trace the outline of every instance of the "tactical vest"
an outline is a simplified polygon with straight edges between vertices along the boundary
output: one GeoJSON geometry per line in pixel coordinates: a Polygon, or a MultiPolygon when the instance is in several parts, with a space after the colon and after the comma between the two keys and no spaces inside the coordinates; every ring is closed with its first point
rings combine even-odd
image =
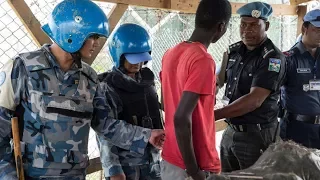
{"type": "Polygon", "coordinates": [[[160,112],[160,108],[157,93],[153,85],[145,86],[143,89],[142,87],[136,90],[125,88],[127,87],[117,87],[113,82],[111,78],[107,78],[108,84],[116,91],[118,95],[121,100],[122,106],[122,111],[119,113],[118,118],[124,120],[129,123],[135,125],[147,128],[154,129],[163,129],[162,122],[160,112]]]}
{"type": "Polygon", "coordinates": [[[82,63],[82,70],[78,71],[80,78],[71,83],[67,84],[60,82],[56,76],[56,73],[48,58],[52,58],[45,49],[25,54],[19,54],[24,63],[28,74],[28,88],[29,98],[21,103],[24,109],[23,116],[24,123],[22,140],[25,145],[25,152],[24,157],[32,167],[41,168],[64,169],[83,169],[87,167],[89,162],[88,154],[88,137],[93,110],[93,98],[97,89],[96,77],[90,78],[95,75],[87,64],[82,63]]]}

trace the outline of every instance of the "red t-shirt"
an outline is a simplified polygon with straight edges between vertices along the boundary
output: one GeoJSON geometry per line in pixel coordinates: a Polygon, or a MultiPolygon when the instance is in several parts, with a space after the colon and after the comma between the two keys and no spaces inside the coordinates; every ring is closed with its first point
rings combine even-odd
{"type": "Polygon", "coordinates": [[[165,117],[165,128],[166,138],[163,149],[162,156],[164,160],[185,170],[185,165],[176,140],[174,125],[174,115],[182,95],[183,91],[188,91],[200,94],[200,98],[196,106],[192,115],[192,133],[194,150],[197,162],[201,169],[212,172],[220,172],[220,163],[217,151],[215,147],[215,127],[214,112],[216,75],[215,74],[215,63],[203,44],[195,42],[183,42],[168,50],[162,60],[162,70],[160,74],[164,99],[165,117]]]}

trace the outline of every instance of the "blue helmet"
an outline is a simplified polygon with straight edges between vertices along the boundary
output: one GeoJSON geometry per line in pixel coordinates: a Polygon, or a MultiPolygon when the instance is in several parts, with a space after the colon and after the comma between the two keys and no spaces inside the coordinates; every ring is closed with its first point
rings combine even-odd
{"type": "Polygon", "coordinates": [[[144,28],[140,26],[135,24],[128,23],[120,26],[115,32],[109,42],[109,50],[116,67],[120,67],[120,58],[123,54],[127,60],[132,64],[136,64],[142,62],[148,61],[152,59],[150,54],[152,50],[151,39],[148,33],[144,28]]]}
{"type": "Polygon", "coordinates": [[[83,45],[86,40],[92,35],[97,35],[107,37],[109,36],[109,26],[107,17],[101,8],[90,0],[64,0],[57,5],[49,16],[48,23],[42,26],[42,30],[57,44],[66,52],[73,53],[79,51],[83,45]]]}

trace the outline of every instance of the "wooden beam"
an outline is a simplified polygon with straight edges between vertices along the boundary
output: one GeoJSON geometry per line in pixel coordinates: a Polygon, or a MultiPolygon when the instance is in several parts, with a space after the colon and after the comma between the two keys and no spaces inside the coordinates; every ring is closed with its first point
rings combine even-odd
{"type": "Polygon", "coordinates": [[[298,12],[297,10],[298,17],[297,28],[297,32],[296,36],[298,37],[299,36],[301,32],[301,28],[303,24],[303,19],[305,15],[307,12],[307,6],[298,6],[298,12]]]}
{"type": "MultiPolygon", "coordinates": [[[[96,0],[94,1],[106,2],[117,3],[121,3],[136,6],[140,6],[152,8],[167,9],[184,12],[187,13],[195,13],[199,2],[199,0],[171,0],[173,1],[167,0],[96,0]],[[172,3],[167,3],[170,2],[172,3]]],[[[273,15],[297,15],[296,9],[297,10],[295,5],[276,4],[272,4],[273,10],[273,15]]],[[[235,14],[237,10],[241,7],[247,3],[237,3],[231,2],[232,8],[232,13],[235,14]]]]}
{"type": "Polygon", "coordinates": [[[7,0],[8,3],[14,11],[23,24],[26,29],[33,39],[34,41],[39,47],[46,43],[47,43],[51,44],[52,42],[50,38],[42,31],[40,22],[39,22],[30,9],[24,0],[7,0]]]}
{"type": "Polygon", "coordinates": [[[90,165],[89,166],[86,170],[86,174],[90,174],[96,172],[100,170],[102,170],[102,168],[101,164],[100,157],[98,157],[96,158],[90,159],[89,163],[90,161],[90,165]]]}
{"type": "Polygon", "coordinates": [[[298,5],[303,3],[307,3],[313,0],[290,0],[290,5],[298,5]]]}
{"type": "MultiPolygon", "coordinates": [[[[110,31],[110,35],[114,29],[125,12],[127,10],[128,6],[127,4],[122,4],[119,3],[118,5],[117,3],[109,13],[108,16],[110,31]]],[[[104,46],[107,40],[106,38],[100,38],[99,41],[100,45],[93,53],[91,58],[89,59],[84,59],[84,61],[90,65],[91,65],[104,46]]]]}

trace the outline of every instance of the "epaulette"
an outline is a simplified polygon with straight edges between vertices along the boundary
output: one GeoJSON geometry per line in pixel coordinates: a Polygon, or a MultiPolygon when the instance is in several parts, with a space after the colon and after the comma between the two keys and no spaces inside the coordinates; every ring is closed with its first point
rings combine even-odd
{"type": "Polygon", "coordinates": [[[294,54],[294,50],[291,50],[283,52],[283,54],[287,57],[292,56],[294,54]]]}
{"type": "Polygon", "coordinates": [[[269,55],[274,52],[275,52],[275,50],[273,46],[267,47],[266,45],[263,49],[262,55],[264,59],[269,55]]]}
{"type": "Polygon", "coordinates": [[[228,50],[228,54],[229,54],[234,51],[238,51],[241,46],[242,42],[240,41],[238,42],[233,44],[229,46],[228,50]]]}
{"type": "Polygon", "coordinates": [[[299,49],[295,46],[289,50],[285,52],[282,53],[287,57],[293,56],[294,54],[299,53],[299,49]]]}

